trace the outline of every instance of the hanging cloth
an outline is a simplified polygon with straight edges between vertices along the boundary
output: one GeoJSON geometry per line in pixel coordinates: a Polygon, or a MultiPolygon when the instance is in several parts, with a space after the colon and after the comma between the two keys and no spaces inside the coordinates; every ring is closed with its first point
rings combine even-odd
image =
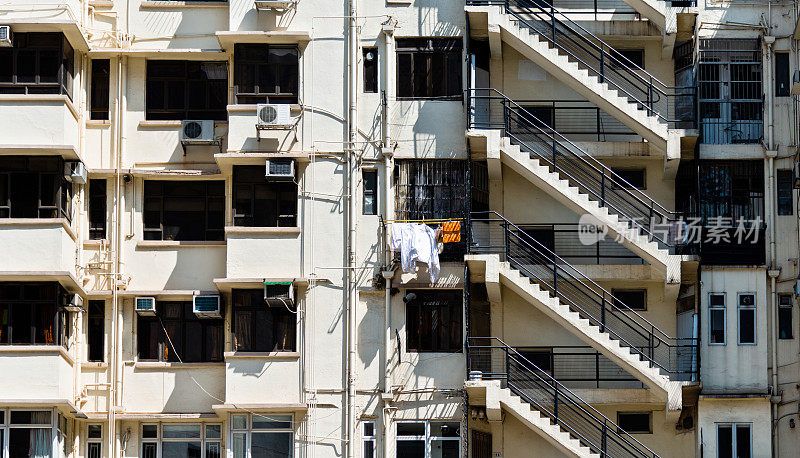
{"type": "Polygon", "coordinates": [[[436,230],[424,224],[393,223],[391,234],[391,249],[401,252],[401,267],[405,273],[415,272],[416,262],[428,264],[431,283],[436,281],[440,272],[440,266],[436,238],[436,230]]]}

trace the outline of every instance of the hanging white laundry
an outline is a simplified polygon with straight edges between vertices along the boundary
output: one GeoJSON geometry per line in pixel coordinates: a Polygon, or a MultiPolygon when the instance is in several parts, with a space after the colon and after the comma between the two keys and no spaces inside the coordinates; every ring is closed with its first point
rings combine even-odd
{"type": "Polygon", "coordinates": [[[392,227],[390,242],[392,249],[401,253],[401,267],[405,273],[415,272],[417,262],[427,263],[432,283],[436,281],[440,272],[440,268],[436,238],[436,230],[424,224],[394,223],[392,227]]]}

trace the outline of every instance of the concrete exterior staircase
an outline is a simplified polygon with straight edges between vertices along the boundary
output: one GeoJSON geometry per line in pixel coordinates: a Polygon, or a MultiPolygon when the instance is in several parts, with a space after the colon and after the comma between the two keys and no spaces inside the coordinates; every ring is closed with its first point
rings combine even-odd
{"type": "Polygon", "coordinates": [[[681,256],[670,254],[668,250],[660,247],[656,241],[648,241],[648,237],[628,228],[618,215],[610,212],[608,207],[601,206],[599,202],[591,199],[589,195],[582,193],[556,172],[551,172],[547,166],[541,165],[538,159],[534,159],[526,152],[521,151],[520,145],[512,144],[509,137],[501,137],[499,148],[500,161],[566,206],[579,214],[592,216],[595,222],[606,226],[610,235],[616,237],[623,246],[640,256],[665,276],[665,283],[675,285],[680,283],[681,271],[681,256]]]}
{"type": "Polygon", "coordinates": [[[467,381],[466,385],[468,390],[485,389],[487,415],[491,421],[494,417],[501,418],[500,411],[504,410],[512,415],[531,430],[539,435],[565,455],[583,458],[600,458],[599,454],[593,452],[556,424],[552,423],[551,419],[543,414],[521,398],[515,395],[507,388],[500,388],[499,382],[483,381],[473,382],[467,381]]]}
{"type": "MultiPolygon", "coordinates": [[[[649,115],[607,83],[601,81],[557,49],[551,47],[546,39],[525,27],[521,27],[510,15],[503,13],[500,7],[480,7],[487,13],[489,33],[499,33],[502,40],[510,45],[524,56],[538,65],[604,111],[608,113],[651,143],[654,147],[663,152],[668,160],[680,157],[680,131],[669,129],[668,125],[656,116],[649,115]]],[[[637,0],[641,4],[662,3],[654,0],[637,0]]]]}

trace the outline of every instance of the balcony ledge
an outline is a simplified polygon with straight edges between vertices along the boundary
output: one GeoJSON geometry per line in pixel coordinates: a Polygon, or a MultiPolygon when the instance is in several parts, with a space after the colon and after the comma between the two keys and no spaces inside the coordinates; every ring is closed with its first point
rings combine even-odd
{"type": "Polygon", "coordinates": [[[141,1],[140,8],[144,9],[153,8],[224,8],[228,6],[228,1],[178,1],[150,0],[141,1]]]}
{"type": "Polygon", "coordinates": [[[139,240],[136,245],[137,249],[164,248],[171,248],[186,247],[190,248],[213,247],[222,247],[226,245],[226,241],[185,241],[163,240],[139,240]]]}
{"type": "Polygon", "coordinates": [[[60,345],[2,345],[0,348],[0,356],[7,356],[16,353],[33,353],[55,355],[59,355],[72,366],[74,366],[75,362],[74,360],[64,347],[60,345]]]}
{"type": "Polygon", "coordinates": [[[273,30],[275,31],[219,31],[215,33],[220,46],[224,49],[232,49],[233,45],[237,43],[255,43],[259,44],[263,43],[274,44],[288,44],[297,43],[302,49],[310,40],[310,35],[308,31],[273,30]]]}
{"type": "Polygon", "coordinates": [[[33,103],[42,102],[63,102],[69,110],[75,121],[79,121],[79,115],[71,100],[67,95],[49,94],[2,94],[0,97],[0,103],[7,102],[29,102],[33,103]]]}
{"type": "Polygon", "coordinates": [[[300,227],[254,227],[232,226],[225,226],[225,234],[231,233],[236,234],[238,233],[243,234],[300,234],[302,230],[300,227]]]}
{"type": "Polygon", "coordinates": [[[147,361],[129,361],[124,364],[128,366],[133,366],[134,370],[190,370],[216,368],[224,368],[225,362],[207,362],[191,363],[169,362],[147,361]]]}
{"type": "Polygon", "coordinates": [[[254,358],[272,360],[294,360],[300,358],[300,352],[225,352],[224,357],[226,361],[230,359],[256,359],[254,358]]]}
{"type": "Polygon", "coordinates": [[[66,218],[4,218],[0,220],[0,227],[11,226],[41,226],[45,227],[50,226],[56,226],[60,225],[67,233],[73,241],[77,240],[76,235],[70,225],[66,218]]]}

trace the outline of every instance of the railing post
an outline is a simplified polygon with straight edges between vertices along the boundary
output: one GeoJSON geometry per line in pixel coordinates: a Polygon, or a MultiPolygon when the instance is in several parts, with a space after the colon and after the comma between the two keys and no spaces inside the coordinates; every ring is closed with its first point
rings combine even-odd
{"type": "Polygon", "coordinates": [[[599,362],[600,354],[599,352],[595,352],[595,372],[596,388],[600,389],[600,377],[599,362]]]}
{"type": "Polygon", "coordinates": [[[510,253],[510,236],[509,232],[510,230],[506,221],[504,220],[502,224],[504,228],[504,249],[505,261],[509,263],[510,253]]]}
{"type": "Polygon", "coordinates": [[[606,296],[604,292],[601,296],[601,319],[600,317],[601,324],[600,329],[599,329],[601,333],[605,332],[604,327],[605,329],[606,313],[606,296]]]}
{"type": "Polygon", "coordinates": [[[558,424],[558,384],[554,384],[554,411],[553,411],[555,423],[558,424]]]}
{"type": "Polygon", "coordinates": [[[605,206],[605,170],[601,168],[601,206],[605,206]]]}
{"type": "Polygon", "coordinates": [[[649,352],[650,365],[651,369],[654,365],[654,346],[655,344],[654,339],[655,341],[654,334],[654,327],[651,326],[650,334],[649,339],[649,352]]]}
{"type": "Polygon", "coordinates": [[[604,55],[605,53],[603,48],[603,44],[601,41],[600,48],[600,69],[599,82],[602,83],[604,82],[604,55]]]}
{"type": "Polygon", "coordinates": [[[607,456],[607,433],[608,435],[607,426],[607,421],[603,421],[602,435],[601,440],[601,456],[607,456]]]}

